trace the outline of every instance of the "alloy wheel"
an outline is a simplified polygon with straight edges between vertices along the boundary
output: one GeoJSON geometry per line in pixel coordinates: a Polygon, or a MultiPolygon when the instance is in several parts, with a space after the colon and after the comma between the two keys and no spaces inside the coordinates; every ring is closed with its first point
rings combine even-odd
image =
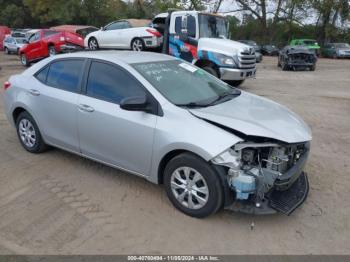
{"type": "Polygon", "coordinates": [[[143,49],[143,45],[142,40],[138,39],[137,39],[133,41],[132,48],[134,51],[142,51],[143,49]]]}
{"type": "Polygon", "coordinates": [[[192,209],[199,209],[205,206],[208,201],[209,197],[209,189],[207,184],[203,176],[199,172],[192,168],[188,167],[180,167],[173,172],[171,176],[171,190],[177,201],[182,205],[187,208],[192,209]]]}
{"type": "Polygon", "coordinates": [[[19,124],[19,134],[21,139],[23,143],[26,147],[31,148],[35,145],[36,141],[36,133],[33,125],[28,119],[22,118],[19,124]]]}
{"type": "Polygon", "coordinates": [[[94,50],[96,50],[98,47],[97,40],[95,39],[91,39],[89,42],[89,49],[94,50]]]}

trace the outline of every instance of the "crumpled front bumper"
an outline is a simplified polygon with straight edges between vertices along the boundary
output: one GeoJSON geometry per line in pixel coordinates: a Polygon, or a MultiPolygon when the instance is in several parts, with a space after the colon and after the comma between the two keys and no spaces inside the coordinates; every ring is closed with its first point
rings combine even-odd
{"type": "Polygon", "coordinates": [[[306,164],[310,150],[310,143],[306,143],[307,150],[300,158],[289,170],[275,180],[273,188],[269,192],[265,194],[265,199],[257,203],[251,199],[245,200],[236,200],[232,205],[225,208],[226,209],[251,214],[272,214],[279,212],[289,215],[305,201],[308,195],[309,190],[309,186],[307,174],[303,170],[306,164]]]}

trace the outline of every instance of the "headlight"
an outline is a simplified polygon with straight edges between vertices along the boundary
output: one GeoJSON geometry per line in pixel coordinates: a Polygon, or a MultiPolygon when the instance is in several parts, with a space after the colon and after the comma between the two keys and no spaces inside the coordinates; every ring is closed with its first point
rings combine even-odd
{"type": "Polygon", "coordinates": [[[236,169],[239,168],[241,160],[240,157],[240,153],[230,148],[231,149],[228,149],[214,158],[212,161],[214,164],[226,166],[230,168],[236,169]]]}
{"type": "Polygon", "coordinates": [[[221,64],[219,65],[233,67],[236,65],[234,60],[233,57],[232,57],[225,55],[221,54],[217,54],[217,59],[220,61],[217,61],[221,64]]]}

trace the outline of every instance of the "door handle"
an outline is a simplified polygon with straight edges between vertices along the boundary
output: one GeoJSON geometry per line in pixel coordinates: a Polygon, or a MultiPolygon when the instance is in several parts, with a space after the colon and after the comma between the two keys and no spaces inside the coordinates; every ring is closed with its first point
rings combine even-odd
{"type": "Polygon", "coordinates": [[[81,104],[78,106],[79,110],[86,112],[93,112],[94,110],[94,108],[90,106],[83,104],[81,104]]]}
{"type": "Polygon", "coordinates": [[[39,91],[34,89],[31,89],[27,92],[30,92],[28,93],[34,96],[39,96],[40,94],[40,92],[39,91]]]}

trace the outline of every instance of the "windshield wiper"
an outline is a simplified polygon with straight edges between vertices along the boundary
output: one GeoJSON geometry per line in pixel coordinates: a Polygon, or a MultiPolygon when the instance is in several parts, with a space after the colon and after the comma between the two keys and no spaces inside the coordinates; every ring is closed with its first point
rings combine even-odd
{"type": "Polygon", "coordinates": [[[217,96],[214,100],[207,104],[207,106],[210,106],[215,104],[219,101],[227,97],[232,96],[238,96],[242,93],[239,91],[234,90],[236,91],[234,92],[225,92],[222,94],[217,96]]]}
{"type": "Polygon", "coordinates": [[[206,107],[207,105],[208,104],[203,104],[194,102],[190,102],[190,103],[179,104],[175,104],[176,106],[183,107],[195,108],[198,107],[206,107]]]}

